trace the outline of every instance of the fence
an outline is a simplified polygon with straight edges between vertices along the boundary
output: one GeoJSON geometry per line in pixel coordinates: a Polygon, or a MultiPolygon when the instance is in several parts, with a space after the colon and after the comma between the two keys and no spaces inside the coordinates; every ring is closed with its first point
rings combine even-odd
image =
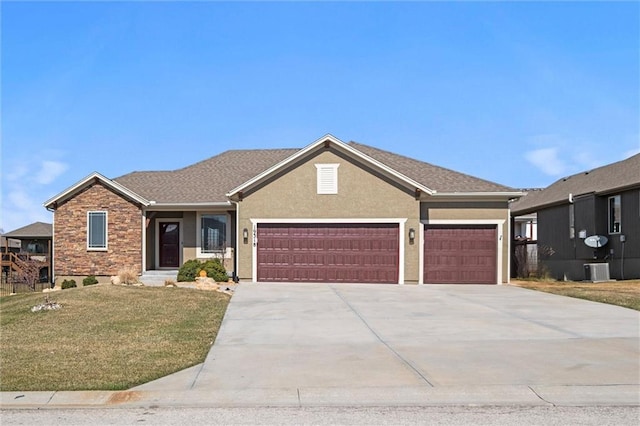
{"type": "Polygon", "coordinates": [[[23,283],[10,283],[3,280],[0,284],[0,297],[7,296],[12,294],[27,293],[41,292],[47,288],[51,288],[51,284],[47,282],[41,282],[33,284],[23,283]]]}

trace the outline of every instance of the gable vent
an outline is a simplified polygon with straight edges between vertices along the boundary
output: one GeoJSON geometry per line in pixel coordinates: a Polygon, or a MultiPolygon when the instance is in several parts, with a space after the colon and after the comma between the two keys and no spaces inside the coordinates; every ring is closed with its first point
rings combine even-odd
{"type": "Polygon", "coordinates": [[[317,194],[338,194],[338,170],[339,164],[316,164],[317,172],[317,194]]]}

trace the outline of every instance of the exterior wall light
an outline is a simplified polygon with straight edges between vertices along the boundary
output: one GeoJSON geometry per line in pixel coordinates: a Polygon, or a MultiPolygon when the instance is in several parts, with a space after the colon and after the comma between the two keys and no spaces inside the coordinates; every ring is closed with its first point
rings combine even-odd
{"type": "Polygon", "coordinates": [[[413,244],[415,240],[415,229],[410,227],[408,237],[409,235],[409,240],[410,244],[413,244]]]}
{"type": "Polygon", "coordinates": [[[243,240],[244,244],[247,244],[248,242],[248,230],[249,229],[245,228],[243,230],[243,240]]]}

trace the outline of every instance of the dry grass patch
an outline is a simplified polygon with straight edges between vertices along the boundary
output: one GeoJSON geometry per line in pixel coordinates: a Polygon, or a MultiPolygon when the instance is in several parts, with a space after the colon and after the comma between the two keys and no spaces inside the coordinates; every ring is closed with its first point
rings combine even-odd
{"type": "Polygon", "coordinates": [[[168,287],[129,287],[106,285],[97,285],[50,293],[49,298],[63,306],[58,310],[31,312],[33,306],[44,303],[43,293],[17,295],[0,298],[1,353],[0,374],[0,390],[34,391],[39,390],[123,390],[156,379],[202,362],[216,336],[230,298],[227,294],[168,287]]]}
{"type": "Polygon", "coordinates": [[[512,280],[511,284],[521,287],[561,295],[578,298],[640,310],[640,280],[632,280],[605,282],[599,283],[577,282],[549,281],[526,281],[512,280]]]}

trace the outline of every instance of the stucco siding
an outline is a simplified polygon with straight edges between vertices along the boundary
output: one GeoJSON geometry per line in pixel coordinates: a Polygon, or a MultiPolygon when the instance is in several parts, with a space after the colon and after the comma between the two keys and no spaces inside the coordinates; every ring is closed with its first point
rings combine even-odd
{"type": "MultiPolygon", "coordinates": [[[[390,218],[403,220],[405,230],[419,228],[419,203],[412,194],[393,185],[345,158],[327,150],[322,152],[273,179],[258,190],[249,194],[240,203],[239,230],[248,229],[250,236],[246,245],[241,240],[238,248],[239,264],[238,272],[241,280],[252,280],[252,236],[253,226],[252,219],[292,219],[337,219],[375,219],[390,218]],[[338,164],[338,193],[330,195],[317,195],[317,171],[316,164],[338,164]]],[[[417,243],[412,244],[405,237],[404,250],[404,282],[417,282],[419,274],[419,252],[417,243]]]]}

